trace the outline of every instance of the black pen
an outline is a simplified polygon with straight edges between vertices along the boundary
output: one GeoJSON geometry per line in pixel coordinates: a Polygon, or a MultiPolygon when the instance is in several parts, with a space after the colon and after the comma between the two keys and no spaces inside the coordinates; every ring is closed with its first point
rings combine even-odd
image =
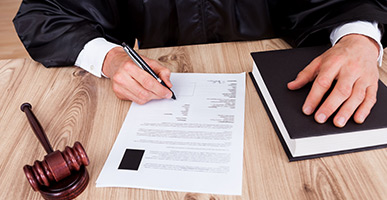
{"type": "Polygon", "coordinates": [[[141,57],[130,47],[124,42],[125,43],[122,43],[123,48],[125,51],[136,64],[142,69],[147,72],[152,76],[160,83],[167,88],[172,92],[172,99],[176,100],[175,94],[174,93],[156,74],[141,57]]]}

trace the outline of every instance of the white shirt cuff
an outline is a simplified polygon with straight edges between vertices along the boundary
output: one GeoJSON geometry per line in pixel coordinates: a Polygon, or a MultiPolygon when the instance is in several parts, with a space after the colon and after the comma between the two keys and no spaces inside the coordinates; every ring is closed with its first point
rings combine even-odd
{"type": "Polygon", "coordinates": [[[102,38],[95,38],[87,43],[81,51],[76,60],[75,65],[81,68],[98,77],[102,76],[106,77],[102,72],[102,68],[104,60],[108,52],[113,48],[119,46],[119,45],[109,42],[106,39],[102,38]]]}
{"type": "Polygon", "coordinates": [[[370,23],[372,22],[362,21],[356,21],[354,22],[348,23],[340,26],[336,28],[331,32],[330,37],[330,38],[332,45],[336,44],[340,39],[346,35],[351,34],[361,34],[367,36],[371,38],[377,42],[379,46],[379,56],[377,61],[380,67],[382,65],[383,51],[383,47],[381,43],[381,32],[378,27],[378,23],[376,22],[370,23]]]}

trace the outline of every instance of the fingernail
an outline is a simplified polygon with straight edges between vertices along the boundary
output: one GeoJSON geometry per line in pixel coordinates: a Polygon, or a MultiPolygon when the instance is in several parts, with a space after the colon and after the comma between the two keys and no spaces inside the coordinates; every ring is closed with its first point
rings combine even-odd
{"type": "Polygon", "coordinates": [[[365,119],[365,115],[363,114],[359,114],[358,117],[358,123],[363,123],[365,119]]]}
{"type": "Polygon", "coordinates": [[[319,123],[324,123],[326,120],[326,115],[322,113],[318,114],[316,117],[316,121],[319,123]]]}
{"type": "Polygon", "coordinates": [[[313,108],[310,106],[305,106],[303,110],[303,112],[307,115],[309,115],[313,113],[313,108]]]}
{"type": "Polygon", "coordinates": [[[339,117],[336,122],[337,122],[338,126],[343,127],[345,124],[345,118],[343,117],[339,117]]]}

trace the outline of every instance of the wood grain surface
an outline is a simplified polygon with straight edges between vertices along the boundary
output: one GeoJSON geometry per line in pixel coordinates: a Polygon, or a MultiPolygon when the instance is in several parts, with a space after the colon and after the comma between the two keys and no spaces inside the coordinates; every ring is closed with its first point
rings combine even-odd
{"type": "MultiPolygon", "coordinates": [[[[90,164],[87,168],[90,174],[90,183],[78,199],[146,199],[211,200],[219,200],[302,199],[387,199],[387,148],[289,163],[250,78],[246,79],[246,92],[243,185],[242,196],[232,196],[122,188],[95,188],[95,182],[106,160],[132,102],[118,100],[112,90],[109,79],[99,79],[79,68],[73,67],[54,68],[48,69],[28,58],[20,59],[0,60],[0,146],[1,150],[0,167],[0,199],[41,199],[40,194],[32,190],[25,177],[22,169],[25,164],[32,164],[36,160],[42,160],[46,153],[32,131],[23,112],[20,111],[20,105],[25,102],[30,102],[33,110],[45,130],[54,149],[63,150],[65,146],[70,145],[79,140],[84,147],[90,159],[90,164]]],[[[278,39],[255,42],[239,42],[162,48],[139,50],[140,54],[156,59],[174,72],[219,73],[235,73],[251,71],[253,62],[249,52],[289,48],[286,43],[278,39]]],[[[387,83],[387,67],[385,61],[380,71],[380,78],[387,83]]],[[[387,60],[386,54],[383,60],[387,60]]]]}
{"type": "Polygon", "coordinates": [[[26,58],[30,57],[29,56],[22,43],[19,39],[15,29],[12,21],[16,14],[22,1],[23,0],[0,0],[0,59],[26,58]]]}

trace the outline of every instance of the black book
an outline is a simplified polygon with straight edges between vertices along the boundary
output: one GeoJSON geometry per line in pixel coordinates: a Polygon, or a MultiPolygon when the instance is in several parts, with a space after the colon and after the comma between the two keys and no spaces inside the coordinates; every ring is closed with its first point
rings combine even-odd
{"type": "Polygon", "coordinates": [[[370,114],[363,124],[358,124],[351,118],[343,128],[335,127],[332,119],[334,115],[329,118],[326,123],[322,124],[315,122],[313,115],[309,116],[302,113],[302,106],[313,83],[311,83],[298,90],[292,91],[287,88],[287,83],[293,80],[302,69],[316,57],[324,52],[329,47],[323,46],[318,47],[312,47],[263,52],[256,52],[251,54],[254,61],[253,70],[249,73],[251,77],[285,151],[290,161],[300,160],[319,157],[379,148],[387,147],[387,88],[380,80],[379,83],[377,101],[370,114]]]}

